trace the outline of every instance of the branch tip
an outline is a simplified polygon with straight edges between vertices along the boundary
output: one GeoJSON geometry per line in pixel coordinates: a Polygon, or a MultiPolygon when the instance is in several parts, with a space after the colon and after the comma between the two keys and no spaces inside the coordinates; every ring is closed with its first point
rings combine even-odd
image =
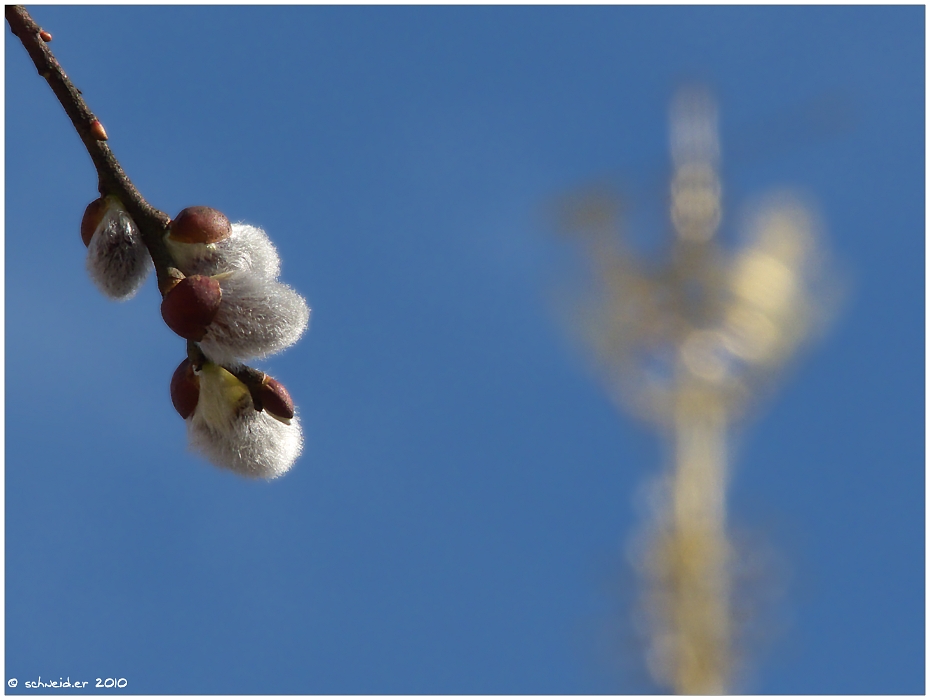
{"type": "Polygon", "coordinates": [[[106,143],[108,137],[104,128],[88,107],[80,91],[74,86],[47,45],[52,34],[40,28],[23,6],[6,5],[5,15],[13,34],[20,40],[39,73],[47,82],[68,116],[92,160],[98,176],[98,190],[103,196],[112,194],[120,200],[142,233],[143,240],[152,258],[161,287],[165,281],[168,267],[174,264],[163,239],[167,231],[168,216],[150,205],[132,184],[106,143]]]}

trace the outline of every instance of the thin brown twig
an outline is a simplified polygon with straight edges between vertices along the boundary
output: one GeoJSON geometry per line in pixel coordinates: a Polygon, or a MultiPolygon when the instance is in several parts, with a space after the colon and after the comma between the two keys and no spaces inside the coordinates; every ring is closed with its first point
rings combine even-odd
{"type": "MultiPolygon", "coordinates": [[[[19,38],[42,77],[46,79],[74,126],[92,160],[98,176],[98,189],[101,196],[114,195],[120,200],[142,233],[143,240],[154,263],[159,287],[163,294],[167,292],[170,281],[183,276],[177,269],[164,241],[171,219],[167,214],[151,206],[131,182],[106,142],[106,135],[97,118],[87,105],[81,93],[70,80],[47,45],[50,35],[43,36],[42,30],[23,6],[10,5],[5,7],[5,15],[13,34],[19,38]]],[[[248,387],[257,411],[263,410],[259,391],[266,374],[245,365],[222,365],[248,387]]],[[[188,342],[188,356],[201,364],[206,358],[195,343],[188,342]]]]}
{"type": "Polygon", "coordinates": [[[154,264],[160,289],[164,289],[164,284],[170,276],[168,271],[174,264],[163,240],[171,217],[148,203],[131,182],[107,144],[99,122],[87,105],[80,92],[70,80],[40,34],[42,30],[23,6],[5,6],[5,15],[13,34],[19,38],[42,77],[46,80],[70,119],[92,160],[98,176],[98,188],[101,195],[114,195],[119,199],[139,228],[154,264]]]}

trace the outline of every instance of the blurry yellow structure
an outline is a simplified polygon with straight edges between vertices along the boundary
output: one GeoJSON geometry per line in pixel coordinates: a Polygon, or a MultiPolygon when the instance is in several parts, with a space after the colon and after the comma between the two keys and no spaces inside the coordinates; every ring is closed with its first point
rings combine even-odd
{"type": "Polygon", "coordinates": [[[664,480],[639,566],[646,583],[645,602],[649,638],[648,667],[658,682],[684,694],[719,694],[731,691],[734,668],[731,576],[734,554],[727,535],[725,497],[728,479],[727,428],[744,410],[748,400],[792,354],[819,319],[821,281],[816,228],[812,212],[797,198],[788,194],[772,195],[756,208],[743,229],[744,241],[736,252],[726,251],[716,239],[722,216],[716,106],[706,90],[691,87],[678,93],[671,110],[671,176],[670,219],[675,233],[667,259],[659,264],[639,259],[618,235],[620,218],[614,199],[593,195],[583,197],[572,206],[568,228],[583,245],[594,283],[594,299],[583,311],[583,336],[593,351],[611,394],[624,408],[655,426],[673,444],[674,465],[664,480]]]}

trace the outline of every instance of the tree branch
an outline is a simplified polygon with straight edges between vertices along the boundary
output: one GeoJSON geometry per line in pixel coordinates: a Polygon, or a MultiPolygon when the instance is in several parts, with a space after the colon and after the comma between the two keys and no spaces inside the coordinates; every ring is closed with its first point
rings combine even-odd
{"type": "Polygon", "coordinates": [[[5,15],[13,34],[19,38],[42,77],[46,79],[74,126],[92,160],[98,176],[98,188],[101,195],[114,195],[119,199],[139,228],[155,267],[159,289],[163,289],[170,276],[168,270],[175,265],[163,241],[171,219],[168,215],[150,205],[142,196],[129,179],[106,143],[107,137],[100,123],[88,107],[80,92],[69,79],[47,45],[50,35],[42,31],[23,6],[5,6],[5,15]]]}
{"type": "MultiPolygon", "coordinates": [[[[164,242],[171,219],[168,215],[150,205],[132,183],[106,143],[107,137],[102,125],[86,104],[79,89],[74,86],[46,44],[52,36],[41,29],[23,6],[5,6],[5,15],[13,34],[19,38],[42,77],[46,79],[70,119],[92,160],[98,176],[98,189],[101,196],[114,195],[119,199],[139,229],[155,267],[159,289],[164,296],[170,286],[169,282],[183,276],[178,269],[164,242]]],[[[265,373],[243,365],[222,365],[244,383],[252,395],[256,410],[263,410],[259,392],[265,373]]],[[[188,342],[188,353],[191,360],[201,364],[206,359],[197,344],[188,342]]]]}

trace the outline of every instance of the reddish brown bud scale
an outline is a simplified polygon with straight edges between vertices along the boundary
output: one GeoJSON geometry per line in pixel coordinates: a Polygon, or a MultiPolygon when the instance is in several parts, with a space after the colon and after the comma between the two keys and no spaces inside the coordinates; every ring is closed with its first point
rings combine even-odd
{"type": "Polygon", "coordinates": [[[192,275],[181,280],[166,293],[161,304],[161,313],[167,325],[180,336],[188,340],[201,341],[220,306],[222,295],[219,283],[213,278],[200,275],[192,275]]]}
{"type": "Polygon", "coordinates": [[[95,231],[102,220],[107,208],[107,203],[105,197],[101,197],[88,204],[83,215],[80,228],[81,236],[85,246],[89,246],[92,237],[95,231]]]}
{"type": "Polygon", "coordinates": [[[258,392],[263,409],[276,418],[283,419],[287,421],[294,417],[294,405],[290,396],[285,387],[274,379],[266,375],[258,392]]]}
{"type": "Polygon", "coordinates": [[[228,238],[231,233],[231,225],[227,217],[216,209],[202,206],[185,207],[170,224],[169,236],[174,241],[181,243],[198,243],[203,244],[214,243],[228,238]]]}
{"type": "Polygon", "coordinates": [[[47,43],[51,41],[52,41],[52,35],[48,32],[44,30],[43,30],[39,32],[39,36],[41,40],[47,43]]]}
{"type": "Polygon", "coordinates": [[[104,128],[100,121],[95,119],[90,123],[89,127],[91,135],[98,141],[105,141],[109,139],[104,128]]]}
{"type": "Polygon", "coordinates": [[[193,414],[199,400],[200,381],[198,376],[194,373],[192,364],[186,358],[175,370],[170,383],[170,394],[172,403],[176,410],[182,418],[186,419],[193,414]]]}

